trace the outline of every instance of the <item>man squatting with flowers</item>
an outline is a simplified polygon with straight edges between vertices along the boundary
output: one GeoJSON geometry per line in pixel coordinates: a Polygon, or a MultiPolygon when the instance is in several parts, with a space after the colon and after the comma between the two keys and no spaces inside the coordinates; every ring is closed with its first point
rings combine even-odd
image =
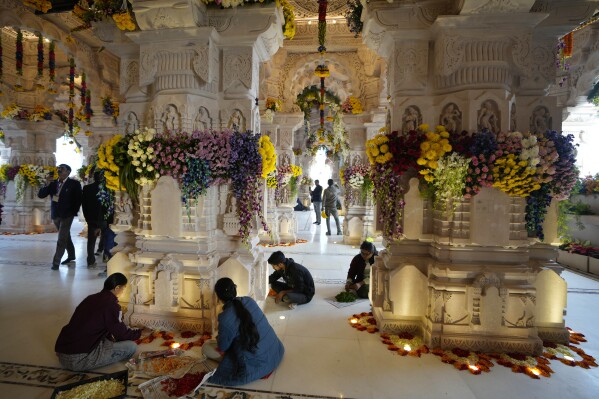
{"type": "Polygon", "coordinates": [[[58,179],[54,180],[52,174],[49,174],[46,179],[46,185],[40,188],[38,192],[38,198],[45,198],[50,195],[51,201],[51,217],[58,231],[58,237],[56,249],[53,260],[51,270],[58,270],[63,255],[66,249],[68,255],[66,260],[61,263],[66,265],[76,260],[75,250],[70,233],[70,229],[74,218],[77,214],[81,205],[82,193],[82,189],[80,183],[76,180],[70,179],[71,167],[65,164],[62,164],[57,167],[58,179]]]}
{"type": "Polygon", "coordinates": [[[315,293],[315,287],[313,279],[307,268],[302,265],[297,263],[291,258],[286,258],[282,251],[275,251],[268,259],[268,263],[272,266],[275,271],[269,276],[269,283],[274,293],[268,294],[275,297],[275,303],[287,303],[290,309],[294,309],[299,305],[310,302],[315,293]],[[283,281],[279,281],[282,277],[283,281]]]}

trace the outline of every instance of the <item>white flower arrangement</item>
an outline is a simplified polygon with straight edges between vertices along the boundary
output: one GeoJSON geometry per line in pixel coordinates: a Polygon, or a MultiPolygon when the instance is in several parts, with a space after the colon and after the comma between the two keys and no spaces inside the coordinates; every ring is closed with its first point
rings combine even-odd
{"type": "Polygon", "coordinates": [[[530,167],[535,168],[541,161],[539,154],[540,148],[537,139],[536,135],[529,135],[526,137],[522,138],[521,142],[522,146],[522,150],[520,156],[519,156],[521,160],[528,161],[530,167]]]}
{"type": "Polygon", "coordinates": [[[153,163],[155,156],[153,148],[148,145],[156,133],[155,129],[145,127],[143,130],[137,129],[131,137],[128,144],[127,154],[132,158],[131,164],[135,167],[135,171],[141,175],[135,179],[135,183],[142,185],[150,183],[154,181],[157,175],[156,171],[154,169],[153,163]]]}
{"type": "Polygon", "coordinates": [[[364,178],[365,177],[360,174],[357,173],[352,175],[349,179],[349,184],[352,188],[356,189],[360,189],[364,183],[364,178]]]}

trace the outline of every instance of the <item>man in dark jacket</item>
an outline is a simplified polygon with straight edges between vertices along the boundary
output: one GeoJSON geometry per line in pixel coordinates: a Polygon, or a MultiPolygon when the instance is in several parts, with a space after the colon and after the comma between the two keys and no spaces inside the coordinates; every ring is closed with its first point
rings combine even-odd
{"type": "Polygon", "coordinates": [[[74,246],[70,234],[70,229],[74,218],[77,214],[81,205],[81,200],[82,190],[79,182],[68,177],[72,171],[69,165],[62,164],[57,167],[58,173],[58,179],[54,180],[51,174],[47,175],[46,185],[41,188],[38,193],[39,198],[51,197],[51,216],[55,225],[58,230],[58,236],[57,245],[52,264],[52,270],[58,270],[63,255],[66,249],[68,255],[66,260],[61,264],[65,265],[72,262],[76,259],[74,246]]]}
{"type": "Polygon", "coordinates": [[[96,239],[101,233],[104,237],[105,241],[104,254],[104,258],[110,258],[110,249],[112,249],[114,238],[114,234],[109,228],[109,224],[113,222],[113,214],[101,202],[99,196],[100,186],[103,181],[103,175],[102,171],[95,171],[93,175],[93,183],[84,186],[82,194],[82,208],[84,216],[88,225],[87,248],[87,263],[88,267],[95,267],[96,261],[94,251],[96,239]]]}
{"type": "Polygon", "coordinates": [[[315,189],[313,190],[310,189],[311,201],[314,206],[314,210],[316,215],[316,220],[313,224],[320,225],[321,221],[321,215],[322,195],[323,187],[319,185],[319,180],[315,180],[315,189]]]}
{"type": "Polygon", "coordinates": [[[313,279],[307,268],[300,264],[294,262],[293,258],[285,258],[284,254],[280,251],[276,251],[269,257],[268,262],[276,270],[269,277],[269,282],[272,289],[278,294],[274,297],[276,303],[282,302],[287,303],[290,309],[295,309],[296,306],[310,302],[315,292],[315,288],[313,279]],[[283,281],[279,281],[282,277],[283,281]]]}

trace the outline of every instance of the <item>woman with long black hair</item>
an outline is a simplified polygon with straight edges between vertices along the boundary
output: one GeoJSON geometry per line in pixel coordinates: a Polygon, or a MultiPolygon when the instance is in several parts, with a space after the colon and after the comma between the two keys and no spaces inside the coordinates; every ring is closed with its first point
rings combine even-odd
{"type": "Polygon", "coordinates": [[[236,284],[229,278],[222,278],[217,281],[214,290],[219,300],[223,302],[223,309],[218,318],[218,335],[216,341],[209,341],[204,344],[203,351],[207,357],[220,362],[215,374],[209,379],[209,383],[231,386],[242,385],[270,375],[281,361],[284,353],[283,345],[270,325],[266,317],[255,301],[249,297],[237,297],[236,284]]]}

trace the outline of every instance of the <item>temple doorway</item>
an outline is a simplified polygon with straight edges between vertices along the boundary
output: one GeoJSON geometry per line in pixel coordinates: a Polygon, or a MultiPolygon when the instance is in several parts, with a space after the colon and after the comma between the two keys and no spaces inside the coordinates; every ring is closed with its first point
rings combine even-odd
{"type": "Polygon", "coordinates": [[[56,150],[55,155],[56,161],[56,165],[63,164],[68,164],[71,168],[71,172],[70,177],[77,177],[77,172],[79,168],[83,165],[83,158],[80,150],[74,140],[68,138],[63,136],[56,140],[56,150]]]}
{"type": "Polygon", "coordinates": [[[326,149],[320,147],[314,157],[310,167],[309,176],[312,180],[312,181],[319,180],[321,186],[326,188],[328,179],[332,178],[332,168],[330,165],[331,161],[327,158],[326,153],[326,149]]]}

